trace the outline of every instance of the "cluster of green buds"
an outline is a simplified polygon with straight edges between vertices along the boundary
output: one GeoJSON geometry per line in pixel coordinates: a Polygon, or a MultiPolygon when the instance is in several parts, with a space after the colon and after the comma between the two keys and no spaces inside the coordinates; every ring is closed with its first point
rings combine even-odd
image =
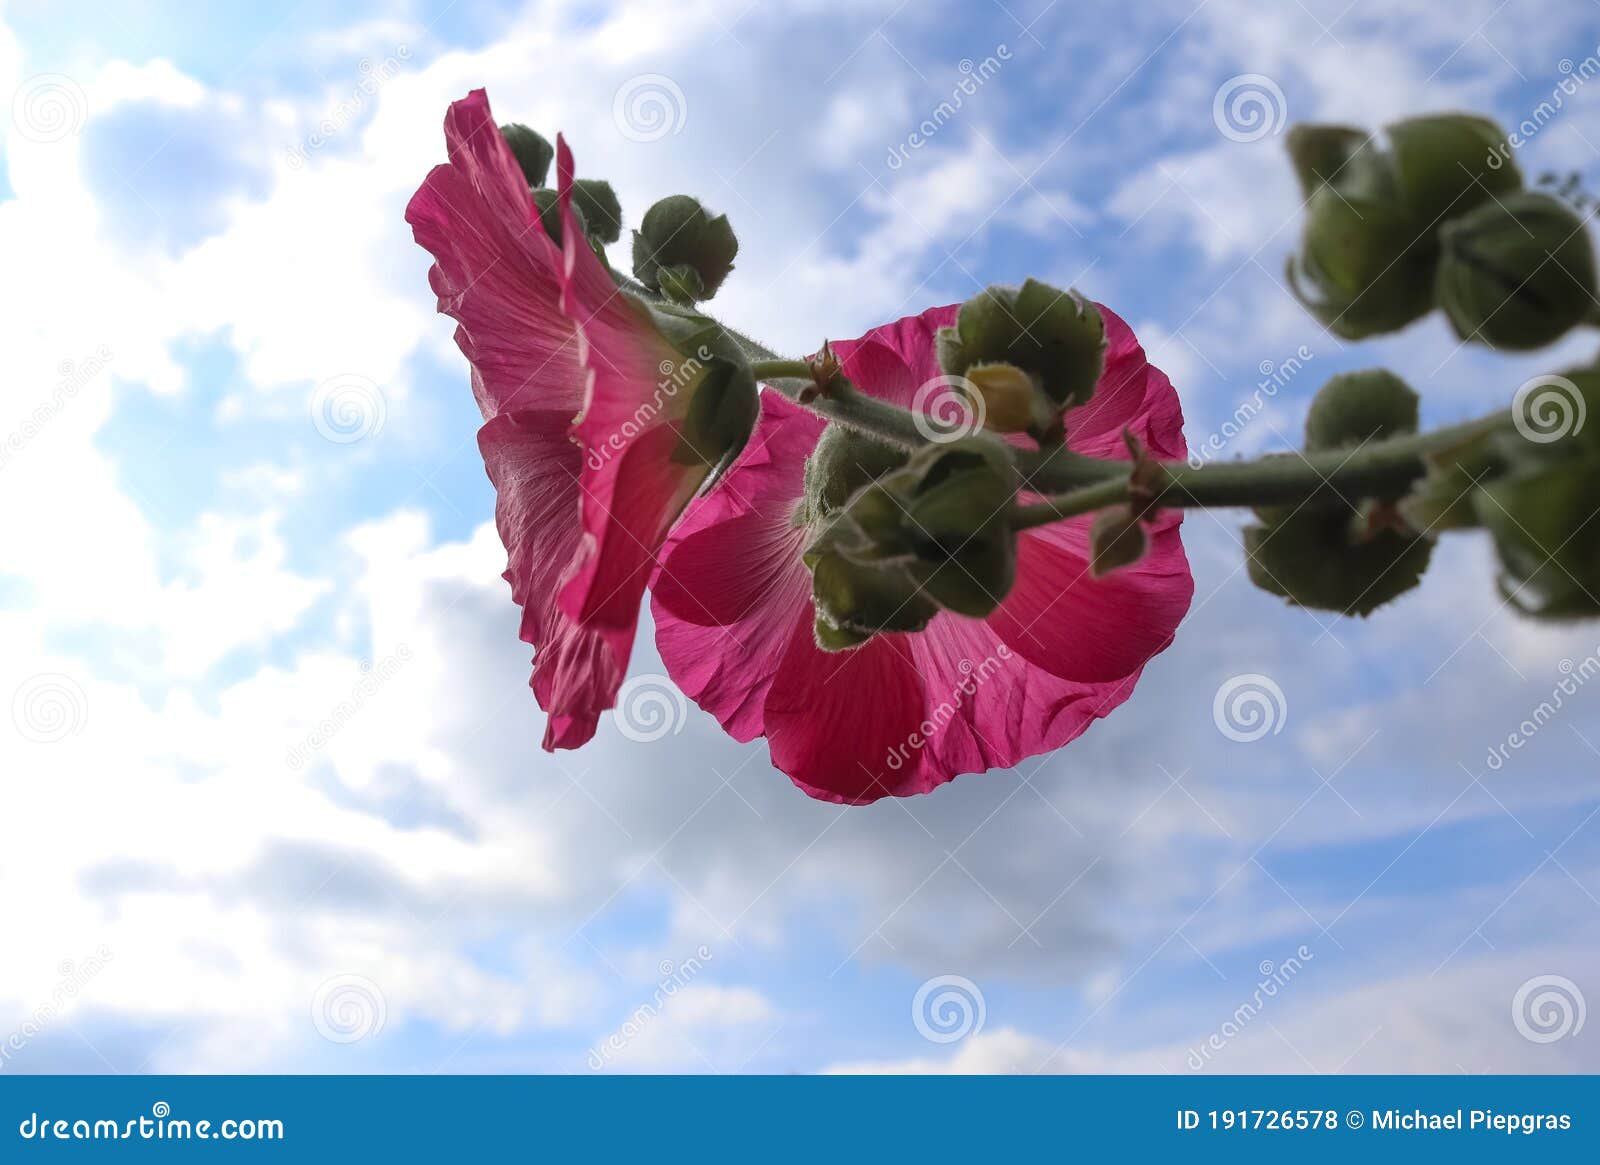
{"type": "MultiPolygon", "coordinates": [[[[1434,546],[1430,537],[1407,522],[1392,496],[1348,499],[1331,489],[1301,502],[1255,509],[1259,522],[1244,529],[1248,574],[1257,586],[1303,607],[1363,616],[1418,585],[1434,546]]],[[[1305,424],[1307,453],[1353,449],[1374,441],[1416,432],[1419,398],[1399,377],[1380,369],[1334,376],[1316,395],[1305,424]]]]}
{"type": "Polygon", "coordinates": [[[1399,330],[1438,306],[1461,338],[1498,348],[1529,349],[1549,343],[1596,312],[1596,265],[1582,217],[1562,200],[1524,188],[1521,172],[1505,155],[1503,134],[1493,121],[1461,113],[1405,118],[1376,133],[1335,125],[1298,125],[1288,134],[1288,147],[1306,199],[1302,245],[1289,262],[1290,283],[1309,312],[1336,334],[1351,340],[1399,330]]]}
{"type": "Polygon", "coordinates": [[[1018,481],[1011,456],[997,441],[979,436],[925,446],[913,455],[838,424],[829,425],[806,464],[806,497],[802,518],[812,532],[802,556],[812,574],[816,640],[826,651],[854,648],[879,632],[920,630],[942,609],[977,618],[990,614],[1012,588],[1016,569],[1016,536],[1009,519],[1018,481]]]}
{"type": "Polygon", "coordinates": [[[688,195],[673,195],[652,204],[633,236],[633,270],[636,278],[651,291],[677,303],[690,304],[711,298],[733,268],[739,244],[726,215],[712,216],[698,200],[688,195]]]}
{"type": "Polygon", "coordinates": [[[941,370],[973,398],[973,406],[987,428],[1000,432],[1026,432],[1041,442],[1061,438],[1060,413],[1091,398],[1104,365],[1105,324],[1097,307],[1081,295],[1030,279],[1019,288],[993,285],[961,305],[955,326],[942,328],[936,339],[941,370]]]}
{"type": "Polygon", "coordinates": [[[1492,536],[1500,562],[1499,588],[1506,600],[1524,614],[1541,619],[1563,620],[1600,615],[1600,439],[1600,428],[1586,422],[1600,407],[1600,368],[1590,367],[1532,379],[1516,394],[1510,425],[1501,425],[1469,437],[1429,458],[1427,474],[1401,506],[1411,520],[1432,522],[1441,528],[1480,527],[1492,536]]]}
{"type": "MultiPolygon", "coordinates": [[[[559,245],[562,241],[562,226],[557,190],[546,185],[555,150],[544,137],[524,124],[510,123],[499,127],[529,186],[542,224],[547,234],[559,245]]],[[[574,214],[590,243],[597,251],[620,238],[622,219],[620,203],[610,183],[595,179],[576,179],[573,184],[572,203],[574,214]]]]}

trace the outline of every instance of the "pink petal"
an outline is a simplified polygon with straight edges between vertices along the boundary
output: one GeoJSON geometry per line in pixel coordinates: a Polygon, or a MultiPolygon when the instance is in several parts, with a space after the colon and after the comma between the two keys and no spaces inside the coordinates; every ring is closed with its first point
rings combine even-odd
{"type": "Polygon", "coordinates": [[[537,649],[530,683],[540,704],[549,714],[544,748],[576,748],[593,736],[599,712],[612,706],[626,670],[633,635],[583,629],[560,610],[554,597],[579,541],[578,489],[581,455],[568,436],[569,416],[563,411],[526,410],[496,415],[479,430],[479,446],[496,492],[496,525],[509,557],[504,576],[511,585],[513,599],[523,608],[520,636],[537,649]]]}
{"type": "Polygon", "coordinates": [[[683,361],[640,305],[622,293],[583,237],[571,207],[573,160],[565,141],[558,137],[558,169],[564,245],[561,279],[561,310],[576,325],[585,378],[583,407],[571,431],[583,449],[580,506],[584,536],[576,554],[575,569],[559,593],[562,610],[584,625],[632,633],[657,552],[678,516],[709,473],[709,465],[679,459],[679,428],[692,392],[675,375],[683,361]]]}
{"type": "Polygon", "coordinates": [[[435,257],[429,280],[438,297],[438,310],[459,321],[455,340],[473,367],[473,390],[485,420],[514,408],[562,408],[574,413],[582,402],[582,366],[573,326],[558,310],[560,255],[539,224],[527,184],[493,119],[485,93],[479,89],[451,105],[444,124],[450,161],[433,169],[408,204],[406,215],[417,241],[435,257]]]}

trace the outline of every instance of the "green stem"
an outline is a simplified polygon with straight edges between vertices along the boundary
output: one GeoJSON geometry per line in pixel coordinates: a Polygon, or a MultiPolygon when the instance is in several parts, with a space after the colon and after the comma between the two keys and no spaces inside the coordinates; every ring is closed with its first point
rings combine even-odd
{"type": "MultiPolygon", "coordinates": [[[[1511,412],[1501,411],[1476,420],[1424,433],[1397,437],[1353,450],[1344,449],[1271,456],[1256,461],[1193,466],[1184,462],[1161,463],[1166,482],[1155,493],[1155,501],[1165,507],[1219,507],[1296,504],[1324,494],[1357,498],[1393,498],[1402,495],[1426,470],[1424,456],[1509,424],[1511,412]]],[[[1117,474],[1013,510],[1013,525],[1018,528],[1034,527],[1129,501],[1129,462],[1102,461],[1095,464],[1117,474]]]]}

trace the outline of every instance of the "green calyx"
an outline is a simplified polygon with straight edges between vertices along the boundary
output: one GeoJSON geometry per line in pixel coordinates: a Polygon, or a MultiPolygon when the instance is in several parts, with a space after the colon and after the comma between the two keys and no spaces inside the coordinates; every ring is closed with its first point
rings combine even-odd
{"type": "Polygon", "coordinates": [[[1097,307],[1081,295],[1030,279],[1019,288],[992,286],[962,304],[955,325],[940,330],[936,342],[941,369],[955,377],[973,377],[978,386],[990,385],[985,404],[1007,419],[1007,432],[1034,424],[1041,413],[1050,415],[1090,399],[1103,369],[1106,342],[1104,322],[1097,307]],[[1007,367],[1021,370],[1041,394],[1040,399],[1029,399],[1007,367]]]}
{"type": "Polygon", "coordinates": [[[717,321],[683,306],[645,301],[625,291],[619,292],[671,346],[677,356],[659,365],[655,395],[640,410],[676,414],[679,440],[671,456],[677,463],[706,466],[714,479],[730,465],[748,440],[760,410],[757,384],[741,347],[717,321]],[[686,397],[687,406],[672,403],[686,397]]]}
{"type": "Polygon", "coordinates": [[[541,135],[527,126],[519,123],[509,123],[499,127],[501,134],[510,148],[529,187],[535,188],[544,186],[555,154],[553,146],[541,135]]]}
{"type": "Polygon", "coordinates": [[[658,200],[647,212],[633,236],[633,272],[645,287],[680,303],[690,303],[712,298],[732,269],[739,245],[726,215],[711,216],[697,199],[682,194],[658,200]]]}
{"type": "MultiPolygon", "coordinates": [[[[1248,575],[1257,586],[1303,607],[1364,616],[1418,584],[1432,554],[1432,541],[1408,525],[1390,499],[1351,501],[1329,491],[1297,505],[1258,508],[1259,523],[1244,529],[1248,575]]],[[[1418,422],[1418,397],[1401,379],[1384,370],[1374,369],[1332,377],[1314,398],[1305,424],[1307,452],[1357,448],[1369,442],[1416,432],[1418,422]]]]}
{"type": "Polygon", "coordinates": [[[1442,229],[1442,255],[1437,274],[1437,298],[1458,336],[1497,348],[1528,350],[1549,344],[1591,315],[1596,306],[1597,276],[1594,253],[1581,217],[1563,202],[1546,194],[1524,191],[1482,206],[1442,229]]]}
{"type": "Polygon", "coordinates": [[[919,630],[942,609],[977,618],[991,613],[1013,586],[1016,566],[1016,538],[1007,520],[1017,481],[1009,456],[990,441],[970,438],[929,446],[908,457],[852,436],[825,436],[807,466],[807,514],[818,531],[803,554],[812,573],[818,644],[830,651],[856,645],[877,632],[919,630]],[[833,501],[863,477],[869,478],[836,506],[833,501]]]}
{"type": "Polygon", "coordinates": [[[1502,135],[1492,121],[1462,113],[1410,118],[1389,125],[1380,136],[1344,126],[1308,125],[1295,127],[1288,136],[1288,149],[1307,203],[1302,245],[1287,265],[1292,288],[1310,313],[1335,333],[1349,340],[1399,330],[1435,307],[1435,284],[1440,255],[1440,233],[1444,225],[1521,188],[1522,174],[1505,156],[1502,135]]]}

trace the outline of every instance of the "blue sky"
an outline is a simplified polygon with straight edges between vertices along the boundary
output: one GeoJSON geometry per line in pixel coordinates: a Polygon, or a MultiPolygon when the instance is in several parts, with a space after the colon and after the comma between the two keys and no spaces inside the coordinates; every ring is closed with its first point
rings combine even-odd
{"type": "MultiPolygon", "coordinates": [[[[1217,433],[1227,457],[1292,445],[1311,393],[1333,371],[1386,363],[1414,383],[1434,424],[1502,402],[1527,377],[1592,357],[1591,336],[1520,359],[1461,349],[1438,318],[1362,346],[1329,337],[1284,292],[1282,268],[1299,223],[1280,133],[1295,119],[1375,123],[1413,112],[1470,107],[1518,123],[1600,51],[1600,8],[1547,2],[1070,5],[1059,3],[497,4],[15,4],[0,6],[0,245],[9,387],[0,411],[0,774],[10,826],[0,844],[0,921],[9,937],[0,993],[0,1071],[749,1071],[1600,1071],[1600,1023],[1577,1027],[1577,1000],[1600,996],[1600,688],[1583,685],[1502,764],[1488,756],[1600,650],[1600,626],[1533,627],[1502,609],[1485,546],[1468,537],[1441,544],[1423,589],[1359,624],[1286,609],[1243,578],[1236,514],[1194,515],[1184,529],[1198,584],[1193,613],[1127,704],[1061,753],[864,810],[819,804],[669,693],[667,734],[640,741],[608,721],[585,751],[547,756],[474,438],[478,415],[402,207],[441,149],[445,105],[481,84],[501,117],[567,133],[582,172],[613,180],[633,221],[655,197],[689,191],[729,214],[742,238],[739,268],[715,303],[729,321],[790,352],[1027,275],[1079,286],[1126,317],[1181,391],[1192,446],[1217,433]],[[1237,679],[1266,697],[1272,729],[1250,741],[1214,705],[1237,679]],[[1570,1003],[1565,1035],[1529,1039],[1528,1001],[1551,989],[1570,1003]],[[1267,103],[1260,133],[1213,114],[1244,76],[1267,103]],[[921,146],[894,153],[990,57],[999,64],[921,146]],[[667,97],[659,135],[616,111],[642,84],[667,97]],[[1229,424],[1268,369],[1298,366],[1242,425],[1229,424]],[[926,1010],[950,983],[969,1005],[944,1032],[926,1010]]],[[[1600,174],[1600,80],[1579,88],[1520,151],[1524,170],[1600,174]]],[[[632,671],[660,675],[646,620],[632,671]]]]}

